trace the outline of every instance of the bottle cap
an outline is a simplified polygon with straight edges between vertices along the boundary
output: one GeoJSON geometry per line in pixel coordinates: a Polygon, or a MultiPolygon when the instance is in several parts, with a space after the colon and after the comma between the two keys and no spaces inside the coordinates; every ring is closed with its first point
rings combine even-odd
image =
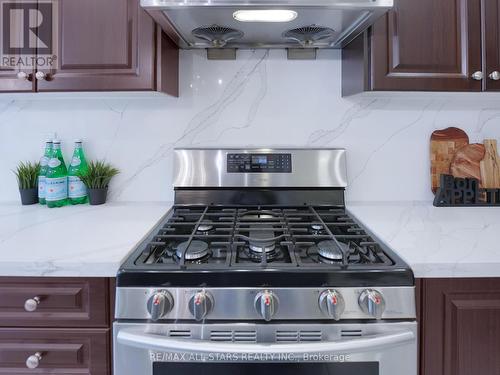
{"type": "Polygon", "coordinates": [[[62,142],[58,139],[53,139],[52,142],[58,144],[60,144],[62,142]]]}
{"type": "Polygon", "coordinates": [[[82,139],[80,138],[78,138],[73,141],[76,143],[82,143],[82,139]]]}
{"type": "Polygon", "coordinates": [[[57,138],[57,134],[54,132],[52,133],[48,132],[50,133],[46,133],[45,142],[48,143],[52,143],[54,138],[55,139],[57,138]]]}

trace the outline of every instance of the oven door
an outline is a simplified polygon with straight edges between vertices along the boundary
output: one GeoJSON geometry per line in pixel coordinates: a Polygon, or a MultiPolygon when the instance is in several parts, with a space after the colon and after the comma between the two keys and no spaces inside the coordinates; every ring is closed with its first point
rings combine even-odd
{"type": "Polygon", "coordinates": [[[417,327],[416,322],[348,324],[303,324],[299,325],[283,324],[147,324],[116,322],[114,326],[114,375],[169,375],[173,374],[192,375],[207,374],[212,375],[276,375],[280,373],[291,375],[317,374],[340,375],[354,374],[361,375],[417,375],[417,327]]]}

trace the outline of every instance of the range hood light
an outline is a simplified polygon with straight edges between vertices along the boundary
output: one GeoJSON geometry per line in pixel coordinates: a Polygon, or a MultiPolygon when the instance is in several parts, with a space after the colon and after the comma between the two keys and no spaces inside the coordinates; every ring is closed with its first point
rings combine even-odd
{"type": "Polygon", "coordinates": [[[266,10],[238,10],[233,13],[233,18],[238,21],[243,22],[289,22],[293,20],[297,17],[297,12],[292,10],[272,9],[266,10]]]}

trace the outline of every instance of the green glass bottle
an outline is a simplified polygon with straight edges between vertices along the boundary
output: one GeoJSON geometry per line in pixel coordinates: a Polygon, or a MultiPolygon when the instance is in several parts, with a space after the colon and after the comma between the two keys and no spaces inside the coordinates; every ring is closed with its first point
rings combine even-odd
{"type": "Polygon", "coordinates": [[[87,191],[86,187],[78,176],[80,174],[84,174],[87,172],[88,168],[82,145],[82,141],[79,139],[75,141],[75,146],[73,156],[70,165],[68,169],[68,196],[70,204],[83,204],[88,202],[87,191]]]}
{"type": "Polygon", "coordinates": [[[43,155],[40,160],[40,171],[38,177],[38,191],[39,203],[43,205],[46,204],[45,193],[45,181],[46,175],[48,168],[48,163],[51,156],[52,150],[52,139],[47,139],[45,143],[45,150],[43,155]]]}
{"type": "Polygon", "coordinates": [[[45,180],[46,194],[46,203],[49,208],[66,206],[68,203],[68,188],[67,169],[62,154],[60,140],[54,139],[53,141],[52,154],[48,164],[48,167],[45,180]]]}

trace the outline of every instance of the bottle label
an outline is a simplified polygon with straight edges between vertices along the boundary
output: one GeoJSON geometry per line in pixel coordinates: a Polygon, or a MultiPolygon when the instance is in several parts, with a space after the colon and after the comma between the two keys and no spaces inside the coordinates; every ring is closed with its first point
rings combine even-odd
{"type": "Polygon", "coordinates": [[[46,201],[56,201],[66,199],[68,196],[68,184],[67,177],[61,177],[57,178],[45,178],[46,201]]]}
{"type": "Polygon", "coordinates": [[[46,177],[44,176],[38,176],[38,197],[42,199],[45,198],[46,194],[45,193],[45,183],[46,177]]]}
{"type": "Polygon", "coordinates": [[[61,165],[61,161],[59,159],[55,158],[51,158],[49,162],[48,161],[48,166],[51,168],[55,168],[61,165]]]}
{"type": "Polygon", "coordinates": [[[87,190],[85,184],[76,176],[69,176],[68,179],[68,194],[69,198],[81,198],[86,196],[87,194],[87,190]]]}
{"type": "Polygon", "coordinates": [[[43,167],[47,166],[49,162],[49,158],[45,156],[44,156],[40,159],[40,163],[41,167],[43,167]]]}
{"type": "Polygon", "coordinates": [[[73,157],[71,162],[71,166],[76,167],[80,165],[81,163],[81,162],[80,158],[75,156],[76,157],[73,157]]]}

